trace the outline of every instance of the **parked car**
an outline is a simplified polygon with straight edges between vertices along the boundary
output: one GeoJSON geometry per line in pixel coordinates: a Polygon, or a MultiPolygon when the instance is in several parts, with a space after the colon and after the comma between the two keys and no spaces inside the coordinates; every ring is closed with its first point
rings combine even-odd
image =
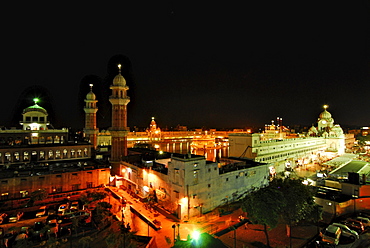
{"type": "Polygon", "coordinates": [[[341,228],[342,233],[341,235],[345,237],[350,238],[353,242],[355,239],[359,239],[359,235],[356,231],[352,230],[347,226],[345,224],[337,223],[332,223],[332,225],[337,226],[341,228]]]}
{"type": "Polygon", "coordinates": [[[84,211],[78,211],[73,213],[69,216],[72,220],[72,218],[76,218],[83,219],[88,218],[90,214],[88,212],[84,211]]]}
{"type": "Polygon", "coordinates": [[[58,207],[58,211],[57,214],[63,214],[65,210],[69,209],[68,208],[68,205],[66,204],[62,204],[58,207]]]}
{"type": "Polygon", "coordinates": [[[46,215],[47,213],[47,206],[41,206],[37,212],[36,215],[36,217],[41,217],[46,215]]]}
{"type": "Polygon", "coordinates": [[[50,219],[47,225],[49,226],[49,230],[48,231],[49,235],[55,235],[56,239],[58,236],[59,226],[56,219],[52,219],[51,221],[50,219]]]}
{"type": "Polygon", "coordinates": [[[18,221],[18,218],[16,214],[14,215],[15,214],[11,215],[10,215],[8,219],[9,224],[10,223],[14,223],[18,221]]]}
{"type": "Polygon", "coordinates": [[[349,218],[342,222],[342,224],[344,224],[350,228],[350,229],[355,230],[358,234],[362,234],[363,233],[365,229],[363,224],[360,221],[352,219],[349,218]]]}
{"type": "Polygon", "coordinates": [[[363,224],[365,228],[365,229],[370,227],[370,219],[365,217],[359,216],[358,216],[354,219],[357,220],[363,223],[363,224]]]}
{"type": "Polygon", "coordinates": [[[78,210],[79,208],[79,202],[77,201],[73,201],[70,206],[70,209],[73,209],[78,210]]]}
{"type": "Polygon", "coordinates": [[[321,238],[322,236],[322,241],[330,244],[337,245],[339,244],[339,240],[342,232],[340,227],[332,225],[329,225],[325,230],[320,233],[321,238]]]}

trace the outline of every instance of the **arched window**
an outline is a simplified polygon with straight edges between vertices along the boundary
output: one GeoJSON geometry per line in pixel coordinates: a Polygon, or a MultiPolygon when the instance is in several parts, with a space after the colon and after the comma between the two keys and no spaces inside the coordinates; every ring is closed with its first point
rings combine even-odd
{"type": "Polygon", "coordinates": [[[86,148],[84,148],[84,156],[87,157],[88,155],[88,149],[86,148]]]}
{"type": "Polygon", "coordinates": [[[58,159],[62,158],[61,157],[61,153],[60,150],[56,150],[55,154],[55,158],[58,159]]]}
{"type": "Polygon", "coordinates": [[[14,161],[20,161],[20,157],[19,152],[15,152],[14,155],[14,161]]]}
{"type": "Polygon", "coordinates": [[[83,150],[79,149],[77,151],[77,157],[82,157],[82,151],[83,150]]]}
{"type": "Polygon", "coordinates": [[[74,159],[75,155],[75,150],[73,149],[71,149],[71,157],[73,157],[74,159]]]}
{"type": "Polygon", "coordinates": [[[7,162],[11,162],[11,155],[8,151],[7,153],[6,151],[5,156],[7,162]]]}
{"type": "Polygon", "coordinates": [[[64,149],[63,152],[63,158],[67,158],[68,153],[67,149],[64,149]]]}
{"type": "Polygon", "coordinates": [[[24,151],[23,154],[23,161],[28,161],[29,159],[29,152],[28,151],[24,151]]]}
{"type": "Polygon", "coordinates": [[[45,159],[45,152],[44,151],[40,151],[40,158],[38,159],[43,160],[45,159]]]}
{"type": "Polygon", "coordinates": [[[51,150],[49,150],[48,154],[48,158],[51,159],[53,159],[53,151],[51,150]]]}

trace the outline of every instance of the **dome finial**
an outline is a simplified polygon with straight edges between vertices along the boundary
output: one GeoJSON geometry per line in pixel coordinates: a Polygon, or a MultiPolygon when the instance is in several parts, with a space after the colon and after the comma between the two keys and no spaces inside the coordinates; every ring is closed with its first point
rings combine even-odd
{"type": "Polygon", "coordinates": [[[119,74],[121,74],[121,64],[118,64],[119,74]]]}
{"type": "Polygon", "coordinates": [[[325,110],[330,106],[327,105],[323,105],[323,107],[325,110]]]}
{"type": "Polygon", "coordinates": [[[91,92],[92,90],[93,84],[89,84],[90,90],[91,92]]]}
{"type": "Polygon", "coordinates": [[[39,103],[39,98],[33,98],[33,100],[35,104],[36,106],[38,101],[39,103]]]}

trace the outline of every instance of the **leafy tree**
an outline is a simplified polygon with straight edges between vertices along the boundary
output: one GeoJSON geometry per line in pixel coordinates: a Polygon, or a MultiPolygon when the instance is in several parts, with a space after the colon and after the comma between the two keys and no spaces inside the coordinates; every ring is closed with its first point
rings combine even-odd
{"type": "Polygon", "coordinates": [[[83,203],[85,206],[89,206],[91,203],[102,200],[108,196],[108,193],[104,191],[92,190],[94,191],[87,191],[82,194],[81,193],[80,199],[83,203]]]}
{"type": "Polygon", "coordinates": [[[276,178],[270,183],[269,187],[273,188],[278,191],[282,193],[283,199],[285,204],[280,207],[280,214],[282,221],[286,224],[287,228],[287,235],[290,236],[290,229],[291,225],[296,223],[302,220],[315,220],[319,217],[317,213],[319,209],[314,201],[314,192],[313,188],[302,183],[302,179],[286,178],[276,178]]]}
{"type": "Polygon", "coordinates": [[[115,222],[115,223],[116,224],[111,227],[111,231],[107,238],[105,239],[106,243],[109,248],[117,248],[119,247],[132,248],[136,247],[135,243],[132,241],[135,233],[131,232],[131,228],[129,224],[126,225],[124,221],[115,222]]]}
{"type": "Polygon", "coordinates": [[[262,224],[264,227],[264,231],[266,238],[267,246],[270,247],[268,232],[268,229],[275,228],[278,223],[280,214],[280,208],[284,207],[285,201],[284,203],[283,193],[275,188],[269,187],[265,187],[253,192],[246,197],[242,205],[243,211],[248,212],[248,215],[252,222],[262,224]]]}
{"type": "Polygon", "coordinates": [[[27,203],[26,206],[33,206],[35,201],[41,201],[47,198],[48,196],[48,191],[47,193],[46,189],[39,189],[30,193],[30,198],[27,203]]]}
{"type": "Polygon", "coordinates": [[[283,221],[287,227],[287,235],[290,236],[290,226],[302,220],[318,221],[321,217],[321,209],[314,201],[314,192],[313,187],[302,184],[302,179],[286,178],[275,178],[268,186],[253,192],[246,197],[242,205],[242,209],[247,212],[251,219],[253,221],[264,225],[268,246],[269,246],[267,227],[272,228],[276,227],[279,221],[283,221]]]}
{"type": "Polygon", "coordinates": [[[112,204],[111,204],[107,202],[103,201],[104,202],[99,202],[97,205],[97,207],[102,209],[107,210],[112,208],[112,204]]]}
{"type": "Polygon", "coordinates": [[[89,236],[85,236],[85,237],[80,238],[78,242],[81,248],[89,248],[91,243],[94,239],[93,238],[89,236]]]}

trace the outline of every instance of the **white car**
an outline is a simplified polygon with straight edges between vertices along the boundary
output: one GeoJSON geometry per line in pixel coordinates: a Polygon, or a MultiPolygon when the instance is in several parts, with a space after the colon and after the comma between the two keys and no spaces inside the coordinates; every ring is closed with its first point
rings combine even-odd
{"type": "Polygon", "coordinates": [[[58,209],[58,212],[56,213],[63,215],[66,210],[68,209],[68,205],[66,204],[61,204],[58,209]]]}
{"type": "Polygon", "coordinates": [[[47,206],[44,206],[40,207],[36,214],[36,218],[37,217],[45,216],[47,212],[47,206]]]}
{"type": "Polygon", "coordinates": [[[343,236],[351,239],[352,240],[359,239],[359,235],[356,231],[352,230],[347,226],[343,224],[339,223],[332,223],[331,225],[339,227],[341,229],[342,233],[343,236]]]}

